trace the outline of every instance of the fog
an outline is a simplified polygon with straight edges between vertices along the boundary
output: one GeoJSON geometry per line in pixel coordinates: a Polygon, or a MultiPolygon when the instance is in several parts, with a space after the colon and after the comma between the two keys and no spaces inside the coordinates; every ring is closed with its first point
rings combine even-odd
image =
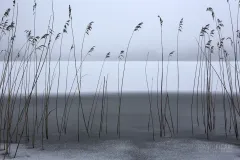
{"type": "MultiPolygon", "coordinates": [[[[151,60],[156,60],[160,59],[161,48],[160,37],[160,25],[158,15],[162,16],[163,22],[163,41],[165,60],[171,51],[176,51],[177,37],[178,27],[180,19],[184,17],[183,29],[179,37],[179,59],[185,61],[192,60],[196,60],[197,50],[197,43],[195,38],[198,38],[201,28],[207,24],[210,24],[210,29],[217,29],[214,23],[210,12],[206,12],[206,7],[213,7],[216,17],[222,20],[224,25],[222,32],[223,37],[232,37],[232,33],[231,22],[227,0],[186,0],[182,1],[176,0],[161,1],[157,0],[77,0],[53,0],[54,16],[54,31],[55,35],[61,32],[65,23],[68,19],[68,7],[70,4],[72,8],[73,22],[77,57],[79,60],[83,35],[89,22],[94,21],[93,28],[88,37],[87,35],[82,53],[86,53],[92,46],[96,46],[94,54],[86,59],[90,61],[102,60],[107,52],[113,53],[109,60],[116,60],[121,50],[126,50],[129,39],[134,28],[138,23],[143,22],[142,28],[134,34],[131,45],[130,46],[128,60],[140,61],[146,59],[147,52],[151,52],[151,60]]],[[[17,53],[26,40],[26,35],[25,30],[33,30],[34,23],[33,8],[34,1],[24,0],[17,0],[19,13],[18,18],[17,32],[14,47],[14,51],[17,53]]],[[[37,0],[36,17],[36,35],[41,36],[45,34],[47,30],[50,17],[52,14],[52,0],[37,0]]],[[[72,37],[70,29],[68,27],[68,34],[64,34],[62,50],[63,55],[61,60],[67,60],[68,55],[72,44],[72,37]]],[[[232,14],[235,34],[237,28],[237,17],[238,1],[230,0],[232,14]]],[[[12,8],[12,1],[1,0],[0,11],[2,16],[6,8],[12,8]]],[[[58,40],[53,50],[53,61],[58,58],[60,47],[60,40],[58,40]]],[[[5,36],[0,43],[1,49],[7,47],[7,36],[5,36]]],[[[225,47],[232,57],[233,56],[229,41],[226,41],[225,47]]],[[[213,43],[216,48],[217,38],[217,34],[213,39],[213,43]]],[[[215,54],[213,59],[217,60],[217,54],[215,54]]],[[[173,56],[172,60],[176,60],[176,56],[173,56]]],[[[73,60],[73,55],[70,59],[73,60]]]]}

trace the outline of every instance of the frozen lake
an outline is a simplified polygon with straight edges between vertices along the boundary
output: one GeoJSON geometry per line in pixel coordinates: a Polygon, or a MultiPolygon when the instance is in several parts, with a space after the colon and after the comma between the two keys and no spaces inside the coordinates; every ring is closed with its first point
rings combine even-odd
{"type": "MultiPolygon", "coordinates": [[[[203,110],[201,102],[199,102],[199,127],[197,123],[197,113],[196,96],[194,97],[193,116],[194,135],[192,135],[191,122],[191,94],[181,94],[179,104],[179,131],[176,135],[176,94],[169,94],[171,110],[175,134],[171,136],[171,132],[167,129],[164,137],[160,138],[159,133],[160,133],[156,103],[156,94],[153,94],[152,105],[154,121],[154,125],[155,141],[152,136],[153,130],[151,123],[148,132],[149,112],[148,94],[123,94],[123,105],[121,113],[121,138],[119,139],[116,131],[117,121],[117,113],[118,99],[117,95],[110,94],[108,98],[108,114],[104,115],[102,127],[103,129],[99,139],[99,131],[101,115],[101,96],[98,97],[96,108],[95,117],[92,122],[92,129],[90,133],[90,138],[88,138],[83,123],[82,115],[80,119],[80,143],[77,142],[77,114],[78,98],[73,96],[72,106],[67,106],[70,110],[67,125],[67,132],[61,136],[60,141],[56,121],[55,111],[50,114],[48,123],[49,129],[49,140],[44,140],[44,151],[41,150],[41,125],[37,134],[37,144],[35,149],[31,149],[31,132],[32,134],[34,104],[36,99],[33,97],[29,110],[29,127],[30,141],[28,144],[24,136],[17,159],[81,159],[85,160],[92,159],[114,159],[118,160],[147,159],[151,160],[164,159],[214,159],[212,160],[239,159],[240,154],[239,141],[235,139],[233,127],[230,127],[229,116],[230,116],[229,109],[227,111],[227,139],[225,136],[224,123],[223,119],[224,115],[221,95],[216,95],[215,103],[216,105],[216,119],[215,130],[209,132],[210,140],[207,140],[203,123],[203,110]]],[[[93,99],[93,95],[83,95],[83,106],[86,117],[88,117],[93,99]]],[[[59,97],[58,114],[60,124],[64,108],[65,100],[63,96],[59,97]]],[[[38,116],[40,121],[43,104],[42,97],[38,97],[38,116]]],[[[49,103],[49,111],[55,108],[56,96],[51,96],[49,103]]],[[[167,112],[167,118],[170,124],[169,112],[167,112]]],[[[13,144],[12,148],[14,152],[15,147],[13,144]]],[[[20,103],[18,98],[16,104],[20,103]]],[[[166,93],[162,96],[166,97],[166,93]]]]}
{"type": "MultiPolygon", "coordinates": [[[[235,138],[231,117],[229,102],[225,98],[227,121],[225,126],[223,104],[223,95],[219,93],[222,91],[215,74],[213,74],[213,97],[215,120],[215,129],[209,132],[209,136],[210,140],[208,140],[205,132],[204,121],[206,124],[206,94],[199,94],[197,99],[196,93],[193,99],[192,111],[193,115],[193,135],[192,132],[191,113],[192,91],[194,76],[196,62],[180,62],[180,75],[179,126],[178,133],[176,133],[177,116],[176,105],[177,104],[176,97],[177,81],[176,74],[176,62],[170,62],[168,80],[169,106],[165,112],[169,126],[166,125],[163,137],[160,138],[160,134],[159,119],[157,107],[156,82],[157,62],[148,62],[148,71],[149,86],[153,81],[152,100],[152,121],[149,120],[150,112],[149,97],[145,79],[145,62],[128,62],[127,64],[123,90],[123,99],[120,118],[121,126],[121,138],[119,139],[117,133],[118,107],[117,62],[106,62],[104,68],[100,82],[101,85],[103,81],[103,76],[108,76],[108,99],[103,106],[102,87],[97,91],[101,94],[96,97],[96,105],[93,105],[93,99],[102,62],[85,62],[83,68],[83,75],[88,74],[83,78],[82,91],[82,98],[83,110],[87,121],[91,127],[89,139],[87,136],[81,110],[79,123],[80,131],[80,143],[77,142],[78,122],[78,111],[79,103],[77,95],[73,96],[73,92],[76,88],[76,81],[73,86],[74,90],[72,91],[67,104],[65,100],[66,70],[67,62],[62,62],[58,103],[57,107],[58,111],[56,113],[56,96],[57,80],[55,77],[49,101],[49,114],[48,118],[49,136],[49,140],[44,139],[44,150],[41,150],[41,135],[42,130],[40,122],[46,99],[42,96],[45,90],[45,76],[43,71],[38,80],[38,90],[37,105],[35,96],[32,97],[30,106],[28,110],[28,124],[29,136],[25,131],[17,157],[17,159],[84,159],[124,159],[128,160],[137,159],[199,159],[239,159],[240,152],[239,143],[235,138]],[[36,105],[38,121],[36,137],[36,148],[31,150],[31,136],[35,125],[33,116],[36,110],[36,105]],[[66,129],[66,133],[62,133],[60,140],[57,124],[57,118],[60,125],[63,125],[66,129]],[[67,121],[62,120],[65,108],[67,111],[67,121]],[[94,118],[90,114],[92,106],[94,111],[94,118]],[[100,125],[102,128],[99,138],[100,125]],[[28,135],[30,142],[27,142],[28,135]],[[105,110],[108,105],[108,111],[105,110]],[[103,123],[100,124],[101,118],[103,123]],[[170,115],[171,110],[172,120],[170,115]]],[[[19,110],[23,109],[24,99],[20,100],[20,91],[16,100],[12,127],[15,127],[19,114],[19,110]]],[[[69,64],[69,72],[67,93],[69,92],[75,73],[74,62],[69,64]]],[[[166,94],[165,81],[163,86],[163,109],[166,105],[166,94]]],[[[34,71],[32,67],[29,73],[32,78],[34,71]]],[[[13,138],[13,144],[11,148],[14,153],[15,141],[13,138]]],[[[54,68],[56,62],[51,62],[51,69],[54,68]]],[[[219,70],[217,61],[212,64],[219,70]]],[[[20,129],[24,121],[21,121],[19,127],[20,129]]],[[[18,69],[19,62],[14,65],[18,69]]],[[[237,124],[239,124],[239,116],[237,116],[237,124]]],[[[35,62],[31,62],[33,67],[35,62]]],[[[166,61],[164,64],[166,68],[166,61]]]]}

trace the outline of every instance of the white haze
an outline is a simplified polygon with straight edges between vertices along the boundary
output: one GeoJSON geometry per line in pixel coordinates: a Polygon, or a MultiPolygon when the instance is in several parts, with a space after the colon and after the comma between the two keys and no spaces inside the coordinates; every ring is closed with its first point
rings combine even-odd
{"type": "MultiPolygon", "coordinates": [[[[163,40],[165,59],[170,51],[176,51],[178,25],[181,18],[184,18],[183,31],[180,35],[179,40],[179,48],[180,60],[188,61],[189,60],[196,60],[197,50],[197,44],[195,38],[199,36],[200,28],[210,23],[210,29],[216,29],[215,22],[214,24],[210,12],[206,12],[206,7],[213,7],[216,17],[222,20],[224,24],[222,31],[223,37],[232,37],[231,22],[229,15],[228,5],[226,0],[171,0],[164,1],[154,0],[68,0],[53,0],[55,17],[54,26],[55,35],[60,32],[62,32],[63,26],[68,19],[68,6],[71,5],[72,9],[73,21],[77,58],[80,58],[81,45],[84,32],[87,25],[90,21],[94,21],[93,28],[86,40],[83,50],[85,54],[92,46],[97,46],[94,54],[86,60],[103,60],[106,53],[111,52],[112,54],[110,60],[116,60],[121,50],[126,50],[127,43],[135,26],[140,22],[144,23],[139,32],[135,33],[130,47],[128,60],[145,60],[147,52],[151,52],[152,56],[150,60],[157,60],[160,56],[161,51],[160,38],[160,28],[158,14],[163,18],[163,40]]],[[[14,51],[17,53],[26,40],[24,30],[33,30],[33,0],[17,0],[19,11],[18,24],[15,44],[14,45],[14,51]]],[[[51,0],[37,0],[36,25],[36,35],[41,36],[47,32],[48,24],[52,11],[51,0]]],[[[64,35],[62,52],[63,54],[62,60],[67,60],[69,51],[72,44],[72,40],[70,28],[68,28],[68,34],[64,35]]],[[[237,15],[238,1],[230,0],[234,27],[234,34],[237,29],[237,15]]],[[[12,8],[12,1],[6,0],[1,0],[0,11],[2,15],[7,8],[12,8]]],[[[53,52],[53,59],[57,59],[59,53],[60,39],[55,45],[53,52]]],[[[0,42],[1,51],[7,47],[7,36],[0,42]]],[[[229,41],[226,42],[225,46],[232,57],[233,56],[229,41]]],[[[216,48],[217,40],[217,34],[212,41],[216,48]]],[[[215,60],[217,60],[217,54],[215,54],[215,60]]],[[[176,60],[175,55],[172,60],[176,60]]]]}

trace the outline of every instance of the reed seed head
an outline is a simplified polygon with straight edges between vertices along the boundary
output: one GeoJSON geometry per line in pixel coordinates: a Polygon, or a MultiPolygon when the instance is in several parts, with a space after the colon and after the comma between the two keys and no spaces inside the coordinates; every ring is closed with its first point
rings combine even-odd
{"type": "Polygon", "coordinates": [[[95,48],[95,46],[92,46],[88,52],[89,56],[90,54],[89,53],[93,52],[95,48]]]}
{"type": "Polygon", "coordinates": [[[62,33],[58,33],[56,37],[55,36],[55,40],[58,40],[61,34],[62,33]]]}
{"type": "Polygon", "coordinates": [[[49,35],[50,34],[45,34],[40,38],[42,39],[46,39],[49,35]]]}
{"type": "Polygon", "coordinates": [[[200,32],[200,36],[205,36],[203,35],[208,34],[207,31],[208,29],[209,31],[209,26],[211,25],[207,24],[206,26],[202,27],[201,31],[200,32]]]}
{"type": "Polygon", "coordinates": [[[74,45],[72,43],[72,47],[71,45],[70,52],[74,47],[74,45]]]}
{"type": "Polygon", "coordinates": [[[237,38],[240,38],[240,34],[239,30],[235,31],[237,32],[237,38]]]}
{"type": "Polygon", "coordinates": [[[135,28],[134,31],[138,31],[141,27],[143,24],[143,22],[139,23],[135,28]]]}
{"type": "Polygon", "coordinates": [[[36,0],[34,0],[33,10],[33,14],[37,13],[36,12],[36,9],[37,5],[36,0]]]}
{"type": "Polygon", "coordinates": [[[229,54],[225,49],[223,50],[224,52],[225,57],[228,57],[229,55],[229,54]]]}
{"type": "Polygon", "coordinates": [[[162,27],[163,22],[162,18],[158,15],[158,18],[160,19],[160,23],[162,27]]]}
{"type": "Polygon", "coordinates": [[[212,40],[209,40],[205,46],[206,48],[210,49],[212,40]]]}
{"type": "Polygon", "coordinates": [[[86,29],[86,32],[85,32],[88,36],[89,34],[89,33],[92,29],[92,24],[95,22],[91,21],[88,25],[86,29]]]}
{"type": "MultiPolygon", "coordinates": [[[[11,9],[9,8],[5,11],[4,16],[4,17],[8,17],[11,9]]],[[[3,20],[3,19],[2,18],[2,20],[3,20]]]]}
{"type": "Polygon", "coordinates": [[[30,40],[32,44],[33,45],[37,43],[40,38],[39,36],[34,37],[32,36],[30,40]]]}
{"type": "Polygon", "coordinates": [[[212,55],[214,52],[214,46],[213,47],[212,45],[210,49],[212,55]]]}
{"type": "Polygon", "coordinates": [[[227,40],[229,40],[231,44],[232,47],[233,45],[233,41],[231,37],[227,37],[226,41],[227,40]]]}
{"type": "Polygon", "coordinates": [[[72,11],[70,4],[69,6],[69,19],[72,19],[71,13],[72,11]]]}
{"type": "Polygon", "coordinates": [[[54,32],[50,27],[49,32],[52,36],[54,32]]]}
{"type": "Polygon", "coordinates": [[[65,24],[63,29],[63,33],[67,33],[67,28],[69,25],[70,20],[67,20],[65,24]]]}
{"type": "Polygon", "coordinates": [[[107,53],[105,58],[109,58],[110,56],[110,52],[107,53]]]}
{"type": "Polygon", "coordinates": [[[211,30],[210,35],[212,37],[214,37],[214,34],[215,30],[211,30]]]}
{"type": "Polygon", "coordinates": [[[217,43],[218,48],[221,49],[223,46],[223,42],[224,44],[223,40],[224,42],[225,38],[221,38],[220,40],[221,41],[217,43]]]}
{"type": "Polygon", "coordinates": [[[8,26],[7,26],[6,30],[9,31],[14,28],[15,23],[13,22],[8,26]]]}
{"type": "Polygon", "coordinates": [[[31,30],[25,30],[24,32],[26,33],[26,37],[29,39],[31,35],[31,30]]]}
{"type": "Polygon", "coordinates": [[[219,19],[217,19],[217,29],[220,30],[221,30],[222,26],[223,28],[224,26],[221,20],[219,19]]]}
{"type": "Polygon", "coordinates": [[[175,51],[173,51],[169,53],[169,56],[172,56],[173,55],[175,51]]]}
{"type": "Polygon", "coordinates": [[[16,36],[14,35],[15,36],[11,36],[11,41],[15,41],[14,40],[16,36]]]}
{"type": "Polygon", "coordinates": [[[206,11],[207,11],[211,12],[213,20],[214,20],[215,16],[215,14],[212,8],[210,7],[208,7],[206,11]]]}
{"type": "Polygon", "coordinates": [[[119,55],[118,58],[120,60],[122,60],[124,57],[123,53],[124,55],[124,51],[122,50],[119,55]]]}
{"type": "Polygon", "coordinates": [[[178,32],[182,32],[183,21],[183,17],[180,21],[178,30],[180,31],[178,32]]]}

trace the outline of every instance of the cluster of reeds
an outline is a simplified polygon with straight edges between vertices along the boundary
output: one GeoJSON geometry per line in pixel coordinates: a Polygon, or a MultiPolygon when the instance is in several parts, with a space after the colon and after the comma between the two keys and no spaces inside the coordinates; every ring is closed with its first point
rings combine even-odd
{"type": "Polygon", "coordinates": [[[198,48],[197,63],[195,70],[195,74],[191,108],[192,132],[194,134],[193,106],[194,100],[194,96],[196,93],[196,103],[197,107],[196,114],[196,120],[198,127],[200,124],[199,119],[199,105],[201,102],[202,112],[202,116],[203,124],[206,136],[209,138],[209,134],[215,129],[216,123],[216,110],[218,106],[216,104],[216,96],[214,96],[213,85],[213,75],[215,74],[217,78],[217,85],[220,84],[221,85],[222,95],[223,96],[222,101],[225,131],[225,135],[226,137],[230,134],[233,128],[236,139],[238,139],[238,125],[237,121],[239,114],[239,97],[238,99],[240,89],[239,80],[239,66],[238,62],[239,42],[239,36],[238,23],[240,2],[238,2],[237,24],[238,25],[234,26],[233,19],[230,2],[227,0],[227,3],[229,11],[229,18],[232,30],[232,35],[228,37],[223,37],[222,30],[224,27],[222,20],[216,17],[214,10],[209,6],[206,11],[210,12],[215,25],[210,29],[211,26],[208,24],[201,28],[199,37],[197,41],[198,48]],[[217,54],[219,65],[219,72],[216,68],[212,63],[212,54],[217,54]],[[218,40],[216,47],[213,43],[213,39],[216,33],[218,40]],[[231,53],[234,57],[234,61],[230,60],[231,53]],[[230,48],[226,47],[229,42],[231,47],[230,48]],[[229,116],[227,115],[230,110],[229,116]],[[236,28],[236,31],[233,29],[236,28]]]}
{"type": "MultiPolygon", "coordinates": [[[[57,128],[59,133],[59,139],[64,129],[66,134],[66,127],[71,105],[69,105],[67,100],[66,103],[61,125],[58,119],[58,96],[60,73],[61,64],[62,48],[64,34],[67,34],[67,30],[69,25],[71,26],[73,40],[73,44],[70,51],[74,50],[74,54],[75,56],[74,34],[73,35],[71,8],[69,5],[69,18],[66,22],[61,33],[55,34],[54,29],[54,5],[52,0],[52,14],[49,19],[49,23],[46,32],[41,36],[36,35],[36,28],[37,2],[34,0],[33,7],[33,30],[25,30],[26,36],[26,41],[16,54],[14,50],[14,45],[18,21],[18,4],[13,0],[12,17],[10,17],[11,12],[10,8],[6,10],[2,18],[0,27],[1,31],[1,41],[6,39],[8,43],[7,49],[0,52],[4,54],[3,68],[1,78],[1,106],[0,110],[1,118],[0,140],[6,155],[9,155],[10,145],[13,141],[17,143],[17,148],[14,155],[15,158],[20,142],[21,144],[23,137],[28,143],[31,139],[32,146],[34,149],[36,137],[39,133],[41,127],[42,150],[44,139],[49,139],[49,130],[48,123],[49,115],[55,111],[56,115],[57,128]],[[38,88],[37,86],[39,77],[43,70],[45,65],[45,85],[43,102],[43,106],[39,106],[38,99],[38,88]],[[50,111],[49,106],[49,100],[54,79],[57,71],[58,71],[57,84],[57,90],[56,107],[50,111]],[[52,54],[56,41],[60,38],[61,40],[59,57],[54,68],[52,70],[51,61],[52,54]],[[29,121],[30,112],[28,107],[32,107],[32,122],[29,121]],[[15,101],[19,100],[19,94],[20,96],[20,101],[18,105],[18,109],[16,109],[17,105],[15,101]],[[17,120],[13,122],[13,117],[17,112],[17,120]],[[33,96],[35,97],[35,102],[31,101],[33,96]],[[35,61],[33,67],[31,61],[33,60],[35,61]],[[18,59],[20,62],[16,66],[18,59]],[[34,72],[30,69],[34,68],[34,72]],[[39,117],[40,110],[42,112],[39,117]],[[33,78],[31,75],[33,73],[33,78]]],[[[81,55],[81,62],[79,67],[77,67],[76,56],[75,57],[76,76],[77,80],[79,94],[79,108],[82,107],[80,94],[81,74],[82,63],[91,52],[93,52],[95,46],[93,46],[85,56],[83,60],[81,55]]],[[[84,34],[88,34],[91,29],[93,22],[90,22],[84,34]]],[[[80,120],[80,111],[78,108],[78,123],[80,120]]],[[[84,118],[84,113],[82,108],[83,120],[84,118]]],[[[78,130],[78,138],[79,136],[79,128],[78,130]]],[[[70,92],[67,98],[69,99],[70,92]]],[[[72,84],[76,81],[74,80],[72,84]]]]}
{"type": "MultiPolygon", "coordinates": [[[[156,104],[157,112],[158,116],[159,128],[159,136],[161,137],[166,136],[167,128],[171,136],[173,135],[175,131],[171,108],[170,103],[170,99],[168,91],[168,79],[169,63],[170,59],[174,53],[175,51],[170,52],[168,55],[166,73],[166,75],[164,75],[164,56],[163,37],[163,19],[159,16],[158,16],[160,24],[160,33],[161,57],[161,70],[160,97],[159,94],[159,83],[160,65],[160,61],[158,58],[157,73],[157,92],[156,97],[157,95],[156,104]],[[166,88],[165,92],[163,89],[165,83],[166,84],[166,88]],[[165,78],[166,82],[164,82],[164,76],[167,78],[165,78]],[[166,95],[166,97],[164,97],[164,92],[166,95]],[[160,103],[159,105],[159,101],[160,99],[160,103]],[[165,105],[164,103],[165,100],[165,105]]],[[[147,71],[147,62],[146,63],[145,68],[146,82],[147,86],[149,103],[150,109],[148,124],[148,130],[149,132],[150,122],[150,120],[152,124],[153,136],[153,140],[155,135],[154,130],[154,122],[152,112],[152,92],[152,88],[150,92],[147,71]]],[[[179,74],[178,53],[179,34],[182,30],[183,22],[183,17],[180,21],[178,29],[177,40],[177,67],[178,73],[177,71],[178,76],[177,93],[177,102],[176,106],[177,112],[177,123],[176,121],[177,129],[177,134],[178,132],[178,126],[179,122],[178,117],[179,94],[179,74]]],[[[149,52],[147,56],[147,60],[148,62],[148,60],[149,52]]]]}

